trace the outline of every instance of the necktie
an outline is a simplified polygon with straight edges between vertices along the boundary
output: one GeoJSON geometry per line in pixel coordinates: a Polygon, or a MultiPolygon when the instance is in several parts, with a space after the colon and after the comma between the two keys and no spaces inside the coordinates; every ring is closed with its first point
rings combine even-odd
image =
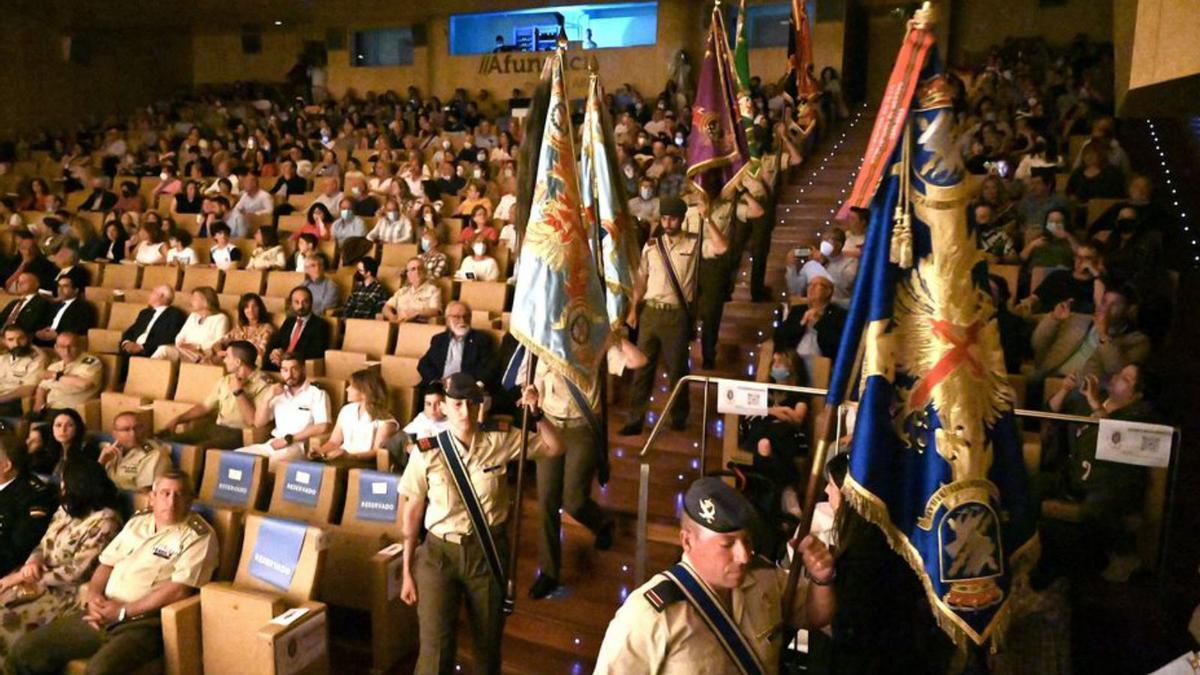
{"type": "Polygon", "coordinates": [[[290,352],[295,351],[299,338],[303,330],[305,320],[297,316],[289,343],[288,351],[290,352]]]}
{"type": "Polygon", "coordinates": [[[5,323],[5,327],[15,324],[20,313],[28,302],[28,298],[26,298],[21,300],[19,304],[13,308],[13,310],[9,315],[5,323]]]}

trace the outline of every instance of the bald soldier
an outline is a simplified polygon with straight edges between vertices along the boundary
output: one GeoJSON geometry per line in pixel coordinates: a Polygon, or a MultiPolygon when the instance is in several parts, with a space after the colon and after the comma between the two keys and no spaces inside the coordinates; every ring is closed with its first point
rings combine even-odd
{"type": "Polygon", "coordinates": [[[132,491],[150,490],[155,478],[172,468],[172,461],[169,447],[165,444],[146,437],[146,428],[141,416],[131,410],[117,414],[113,422],[113,442],[100,444],[99,460],[116,486],[121,490],[132,491]]]}
{"type": "MultiPolygon", "coordinates": [[[[717,477],[707,477],[694,482],[685,495],[680,537],[684,553],[680,563],[655,576],[628,596],[607,629],[595,670],[595,674],[655,673],[663,675],[706,673],[778,673],[781,651],[791,639],[781,634],[782,598],[788,572],[753,555],[749,530],[756,516],[748,500],[717,477]]],[[[812,629],[828,625],[834,612],[834,562],[828,549],[818,539],[808,535],[799,544],[806,572],[797,589],[791,626],[812,629]]]]}
{"type": "MultiPolygon", "coordinates": [[[[473,633],[474,673],[499,673],[508,548],[505,527],[510,505],[506,475],[508,464],[519,457],[521,441],[520,428],[481,426],[477,421],[485,391],[468,373],[457,373],[444,379],[444,409],[449,427],[435,437],[420,439],[406,466],[398,490],[404,498],[403,514],[404,544],[401,598],[407,605],[417,604],[420,649],[415,671],[419,675],[454,672],[459,608],[465,602],[473,633]],[[417,546],[423,522],[427,535],[424,542],[417,546]]],[[[556,426],[537,415],[537,440],[531,436],[528,447],[530,459],[562,455],[564,442],[556,426]]],[[[540,401],[537,389],[528,387],[521,403],[536,413],[540,401]]]]}
{"type": "Polygon", "coordinates": [[[171,471],[156,477],[150,496],[150,509],[135,514],[99,556],[99,564],[83,593],[83,609],[67,613],[48,624],[21,637],[12,647],[4,667],[10,675],[59,674],[69,661],[89,657],[88,673],[131,672],[159,657],[164,649],[159,611],[167,605],[187,597],[210,580],[218,562],[218,543],[212,529],[199,515],[190,512],[193,498],[190,479],[185,472],[171,471]]]}
{"type": "Polygon", "coordinates": [[[97,398],[103,380],[103,364],[96,356],[82,352],[80,347],[81,337],[71,332],[60,332],[56,338],[54,349],[60,360],[52,364],[46,369],[36,390],[31,418],[44,419],[50,411],[65,408],[79,408],[89,400],[97,398]]]}

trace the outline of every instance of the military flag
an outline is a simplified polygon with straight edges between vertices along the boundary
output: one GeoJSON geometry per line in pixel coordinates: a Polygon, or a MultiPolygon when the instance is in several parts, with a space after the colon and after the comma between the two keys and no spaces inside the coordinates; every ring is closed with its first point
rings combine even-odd
{"type": "Polygon", "coordinates": [[[699,72],[696,96],[692,108],[692,128],[687,143],[688,177],[694,185],[710,198],[714,198],[736,187],[750,157],[745,131],[740,123],[735,88],[735,81],[723,17],[719,5],[713,9],[704,57],[699,72]]]}
{"type": "Polygon", "coordinates": [[[761,163],[762,150],[757,141],[754,131],[754,106],[751,98],[750,83],[749,47],[745,35],[745,0],[740,0],[736,25],[733,61],[736,78],[736,101],[743,133],[747,143],[748,157],[748,171],[756,177],[761,163]]]}
{"type": "MultiPolygon", "coordinates": [[[[848,320],[830,383],[828,403],[836,407],[857,387],[859,405],[843,495],[849,505],[882,530],[890,544],[919,576],[939,625],[959,644],[983,644],[1004,634],[1014,577],[1027,571],[1038,555],[1034,505],[1030,498],[996,318],[988,288],[987,265],[964,216],[967,199],[963,165],[952,138],[951,88],[942,77],[934,44],[929,3],[911,20],[894,76],[912,84],[904,95],[885,100],[874,134],[898,133],[898,140],[879,168],[880,188],[866,192],[872,214],[848,320]]],[[[885,143],[873,136],[870,149],[885,143]]]]}
{"type": "Polygon", "coordinates": [[[524,131],[518,153],[517,170],[518,174],[514,224],[517,234],[517,253],[523,243],[525,229],[530,213],[542,145],[542,138],[550,92],[552,59],[547,58],[543,66],[542,72],[531,98],[529,111],[524,120],[523,127],[524,131]]]}
{"type": "Polygon", "coordinates": [[[595,387],[599,365],[609,343],[610,327],[605,307],[604,292],[581,209],[580,186],[563,70],[562,53],[560,49],[550,59],[550,88],[529,214],[520,255],[510,332],[532,355],[540,358],[590,397],[595,387]]]}
{"type": "Polygon", "coordinates": [[[821,87],[813,72],[814,65],[812,47],[811,27],[804,5],[804,0],[792,0],[792,10],[791,23],[792,33],[789,37],[789,57],[796,75],[797,95],[802,96],[809,96],[821,93],[821,87]]]}
{"type": "Polygon", "coordinates": [[[633,289],[633,274],[640,256],[635,225],[628,209],[622,181],[618,178],[613,127],[604,103],[604,90],[595,73],[590,76],[589,91],[582,131],[581,172],[581,197],[587,227],[591,233],[590,240],[600,263],[600,271],[606,290],[606,307],[610,327],[615,331],[622,326],[629,310],[633,289]]]}

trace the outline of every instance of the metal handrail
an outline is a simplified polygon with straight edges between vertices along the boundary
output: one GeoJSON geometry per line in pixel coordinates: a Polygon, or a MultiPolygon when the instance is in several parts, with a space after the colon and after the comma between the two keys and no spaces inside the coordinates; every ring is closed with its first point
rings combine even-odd
{"type": "MultiPolygon", "coordinates": [[[[644,445],[638,455],[640,459],[638,501],[638,520],[636,533],[634,574],[636,586],[644,582],[648,543],[647,536],[650,466],[646,458],[680,391],[693,382],[702,383],[705,388],[699,468],[701,476],[705,475],[707,450],[708,386],[715,383],[752,384],[764,386],[770,389],[823,397],[828,394],[828,389],[749,380],[698,375],[686,375],[678,380],[670,393],[662,415],[658,416],[644,445]]],[[[1026,409],[1013,409],[1014,416],[1032,419],[1098,425],[1100,419],[1076,415],[1026,409]]],[[[1172,501],[1175,490],[1175,449],[1180,445],[1180,428],[1173,427],[1172,453],[1168,471],[1169,475],[1167,501],[1172,501]]],[[[1169,538],[1169,526],[1165,523],[1161,534],[1160,563],[1166,556],[1169,538]]],[[[846,401],[839,405],[837,443],[841,436],[841,407],[857,406],[857,401],[846,401]]]]}

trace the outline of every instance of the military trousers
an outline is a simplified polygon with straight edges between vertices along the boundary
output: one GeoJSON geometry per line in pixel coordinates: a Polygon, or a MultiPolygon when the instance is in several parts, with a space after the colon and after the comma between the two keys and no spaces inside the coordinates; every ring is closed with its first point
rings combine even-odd
{"type": "MultiPolygon", "coordinates": [[[[742,256],[748,248],[751,261],[750,272],[750,289],[753,297],[761,297],[766,294],[765,278],[770,248],[773,225],[770,217],[766,214],[743,222],[739,221],[734,224],[730,246],[732,273],[736,275],[742,256]]],[[[768,213],[773,211],[768,208],[768,213]]]]}
{"type": "MultiPolygon", "coordinates": [[[[415,671],[416,675],[431,675],[455,672],[457,625],[460,605],[465,601],[471,630],[473,634],[474,673],[500,674],[504,590],[492,574],[477,536],[473,534],[464,536],[456,543],[428,533],[424,542],[415,552],[414,576],[417,587],[417,607],[419,623],[419,655],[415,671]]],[[[503,567],[507,567],[508,548],[504,525],[493,527],[493,534],[503,567]]]]}
{"type": "Polygon", "coordinates": [[[537,489],[542,521],[539,536],[539,551],[538,556],[540,571],[550,577],[559,578],[561,562],[561,509],[596,534],[605,524],[605,513],[590,495],[598,463],[595,444],[595,436],[586,420],[576,419],[561,421],[547,417],[560,430],[565,448],[564,455],[537,459],[537,489]]]}
{"type": "MultiPolygon", "coordinates": [[[[637,347],[646,355],[648,363],[634,373],[629,402],[628,422],[641,422],[645,416],[654,386],[659,361],[661,356],[667,375],[669,392],[681,378],[688,374],[689,343],[688,338],[689,329],[687,313],[683,308],[647,303],[639,314],[637,347]]],[[[671,413],[673,422],[680,426],[685,423],[689,413],[688,391],[681,392],[671,413]]]]}
{"type": "Polygon", "coordinates": [[[202,420],[195,423],[188,431],[168,435],[166,441],[188,445],[197,445],[203,448],[213,448],[229,450],[240,448],[246,445],[243,434],[244,430],[217,424],[211,421],[202,420]]]}
{"type": "Polygon", "coordinates": [[[698,286],[698,318],[702,325],[700,338],[702,357],[705,362],[711,362],[715,359],[725,301],[731,289],[736,258],[728,253],[716,257],[704,259],[700,267],[698,286]]]}
{"type": "Polygon", "coordinates": [[[161,622],[157,615],[124,623],[107,630],[98,630],[86,623],[82,612],[73,612],[64,615],[48,624],[27,634],[14,643],[5,664],[5,672],[9,675],[58,675],[71,660],[88,659],[86,674],[91,675],[131,672],[161,656],[164,651],[161,622]]]}

